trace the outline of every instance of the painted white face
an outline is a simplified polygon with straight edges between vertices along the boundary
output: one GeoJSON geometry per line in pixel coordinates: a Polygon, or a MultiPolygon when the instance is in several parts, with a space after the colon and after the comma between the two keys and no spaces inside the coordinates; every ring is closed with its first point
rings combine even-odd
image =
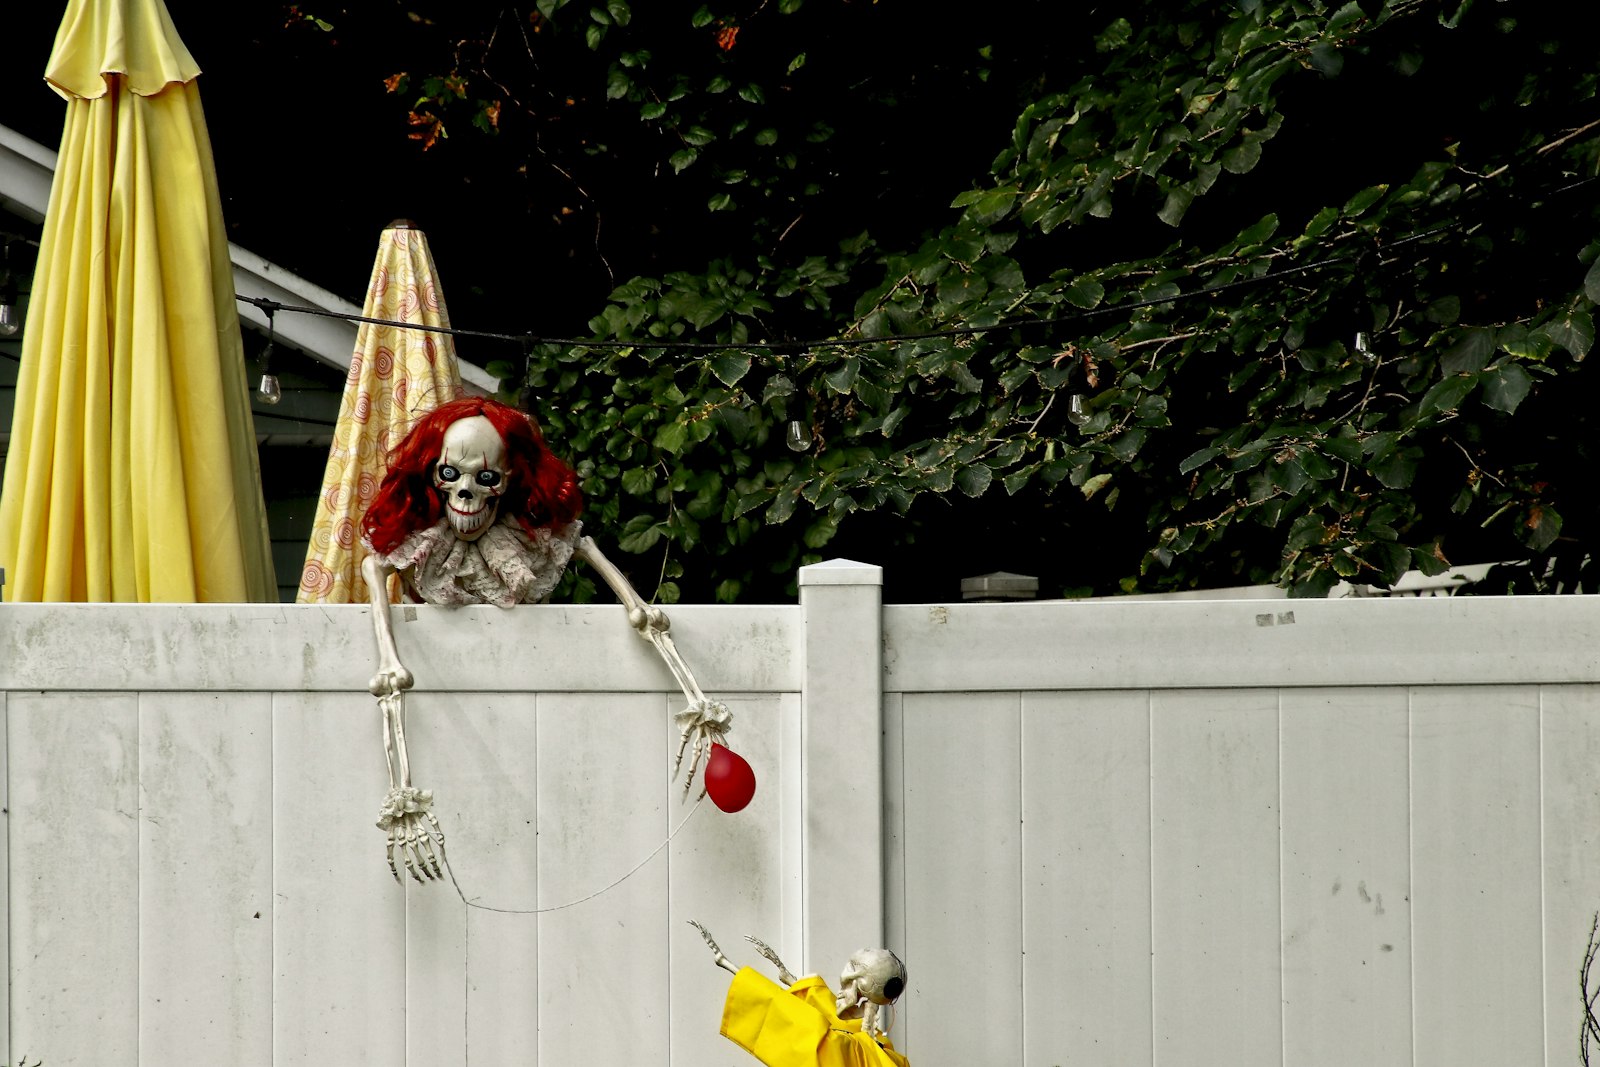
{"type": "Polygon", "coordinates": [[[486,417],[480,415],[457,420],[448,427],[443,438],[442,452],[434,471],[434,483],[439,492],[448,521],[461,540],[472,541],[482,535],[494,521],[500,498],[507,488],[503,443],[498,432],[486,417]]]}

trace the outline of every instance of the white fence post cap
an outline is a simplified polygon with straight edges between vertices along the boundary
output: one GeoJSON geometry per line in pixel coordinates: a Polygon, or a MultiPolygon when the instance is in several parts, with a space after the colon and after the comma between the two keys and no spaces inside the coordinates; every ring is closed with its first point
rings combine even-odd
{"type": "Polygon", "coordinates": [[[861,563],[845,559],[834,559],[801,567],[798,572],[798,583],[799,587],[831,585],[866,585],[881,586],[883,571],[881,566],[861,563]]]}

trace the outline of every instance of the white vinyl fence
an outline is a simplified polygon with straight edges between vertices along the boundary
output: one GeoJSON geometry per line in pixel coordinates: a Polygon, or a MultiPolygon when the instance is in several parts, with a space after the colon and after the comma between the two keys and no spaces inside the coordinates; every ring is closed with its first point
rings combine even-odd
{"type": "Polygon", "coordinates": [[[7,847],[0,855],[9,993],[0,1063],[90,1064],[738,1065],[755,1062],[716,1034],[727,980],[686,920],[705,922],[734,961],[770,970],[740,935],[761,936],[797,971],[836,977],[852,948],[887,943],[907,961],[911,986],[892,1016],[894,1040],[917,1067],[1577,1064],[1580,966],[1600,894],[1600,598],[880,605],[878,568],[836,561],[802,569],[800,606],[673,607],[673,635],[705,688],[734,709],[732,740],[761,780],[752,806],[734,816],[682,801],[668,777],[681,695],[615,605],[396,610],[397,641],[419,684],[407,707],[415,781],[433,790],[467,908],[450,884],[394,884],[374,821],[386,784],[379,717],[364,684],[376,661],[364,607],[0,605],[0,684],[7,847]]]}

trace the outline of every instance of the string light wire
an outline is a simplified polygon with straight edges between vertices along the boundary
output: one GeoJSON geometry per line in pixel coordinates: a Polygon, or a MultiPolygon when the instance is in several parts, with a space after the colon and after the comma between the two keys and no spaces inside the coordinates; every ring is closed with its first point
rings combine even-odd
{"type": "MultiPolygon", "coordinates": [[[[1469,224],[1467,219],[1458,218],[1438,226],[1388,242],[1379,242],[1375,248],[1359,253],[1342,255],[1169,295],[1139,299],[1054,316],[1008,319],[984,326],[972,325],[872,337],[840,337],[805,340],[718,342],[655,338],[631,339],[590,339],[542,336],[534,333],[511,333],[415,324],[235,294],[239,301],[251,304],[268,314],[279,311],[346,320],[350,322],[519,344],[526,355],[534,345],[552,345],[571,348],[622,349],[626,348],[669,349],[697,352],[762,351],[777,359],[790,359],[816,348],[849,348],[968,336],[998,331],[1062,325],[1160,305],[1207,297],[1245,287],[1261,285],[1329,268],[1358,263],[1375,252],[1381,254],[1469,224]]],[[[1544,197],[1554,197],[1599,181],[1600,176],[1591,176],[1550,190],[1544,197]]],[[[1199,265],[1182,268],[1192,274],[1199,265]]]]}

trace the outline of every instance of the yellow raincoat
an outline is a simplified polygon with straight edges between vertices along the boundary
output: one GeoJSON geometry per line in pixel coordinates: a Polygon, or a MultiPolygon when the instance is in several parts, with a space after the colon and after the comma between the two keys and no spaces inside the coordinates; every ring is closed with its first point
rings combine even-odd
{"type": "Polygon", "coordinates": [[[786,990],[748,966],[735,975],[725,1002],[721,1033],[769,1067],[909,1067],[909,1060],[895,1051],[889,1039],[875,1040],[861,1032],[861,1020],[840,1020],[836,1013],[836,998],[819,976],[804,977],[786,990]]]}

